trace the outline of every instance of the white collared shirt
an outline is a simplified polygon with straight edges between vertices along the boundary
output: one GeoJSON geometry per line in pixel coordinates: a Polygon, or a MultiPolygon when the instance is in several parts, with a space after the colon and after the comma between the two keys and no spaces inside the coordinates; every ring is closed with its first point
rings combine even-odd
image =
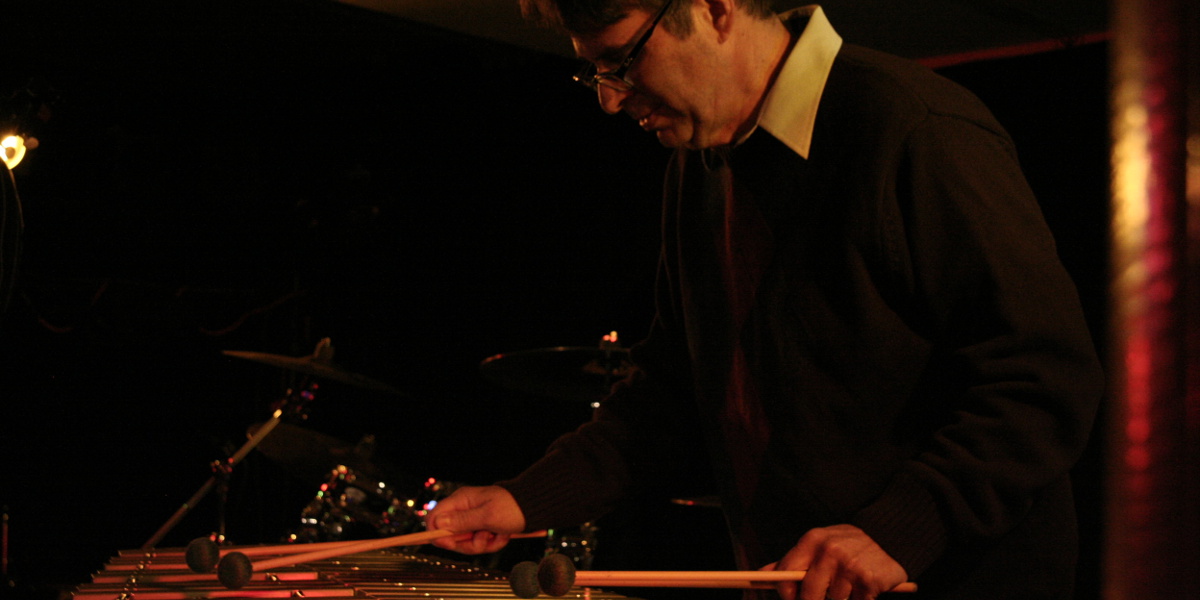
{"type": "Polygon", "coordinates": [[[765,99],[755,127],[761,127],[804,158],[808,158],[819,103],[834,60],[842,44],[842,39],[833,28],[819,5],[808,5],[779,14],[780,19],[786,22],[793,19],[807,18],[808,22],[786,60],[765,99]]]}

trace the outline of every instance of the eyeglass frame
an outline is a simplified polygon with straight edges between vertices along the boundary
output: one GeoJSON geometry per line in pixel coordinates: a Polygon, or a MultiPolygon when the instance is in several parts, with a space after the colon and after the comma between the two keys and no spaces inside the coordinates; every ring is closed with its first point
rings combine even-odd
{"type": "Polygon", "coordinates": [[[594,64],[587,61],[571,79],[594,91],[603,86],[619,91],[628,91],[637,86],[627,79],[626,75],[643,48],[649,40],[674,0],[667,0],[653,18],[649,28],[636,42],[620,65],[615,69],[603,72],[597,72],[594,64]]]}

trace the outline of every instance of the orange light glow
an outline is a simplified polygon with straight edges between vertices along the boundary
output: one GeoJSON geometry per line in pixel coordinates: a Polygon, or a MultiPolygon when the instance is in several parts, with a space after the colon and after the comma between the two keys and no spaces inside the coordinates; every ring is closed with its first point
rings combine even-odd
{"type": "Polygon", "coordinates": [[[26,144],[23,137],[16,135],[9,135],[0,140],[0,157],[10,170],[15,168],[24,158],[26,151],[26,144]]]}

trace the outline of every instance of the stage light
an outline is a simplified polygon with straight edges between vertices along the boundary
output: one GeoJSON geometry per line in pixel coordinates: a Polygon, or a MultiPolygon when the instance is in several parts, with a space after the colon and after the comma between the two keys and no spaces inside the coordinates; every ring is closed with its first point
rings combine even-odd
{"type": "Polygon", "coordinates": [[[0,157],[10,170],[14,169],[23,159],[26,152],[26,146],[25,139],[18,135],[8,135],[0,139],[0,157]]]}

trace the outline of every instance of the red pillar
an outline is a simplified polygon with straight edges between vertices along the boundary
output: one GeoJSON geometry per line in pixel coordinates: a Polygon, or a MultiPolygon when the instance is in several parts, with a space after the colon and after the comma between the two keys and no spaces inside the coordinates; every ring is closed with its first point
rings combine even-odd
{"type": "Polygon", "coordinates": [[[1200,433],[1200,130],[1197,115],[1200,24],[1194,0],[1112,0],[1112,131],[1113,135],[1112,290],[1110,343],[1106,530],[1102,588],[1106,600],[1200,598],[1200,471],[1197,444],[1200,433]]]}

